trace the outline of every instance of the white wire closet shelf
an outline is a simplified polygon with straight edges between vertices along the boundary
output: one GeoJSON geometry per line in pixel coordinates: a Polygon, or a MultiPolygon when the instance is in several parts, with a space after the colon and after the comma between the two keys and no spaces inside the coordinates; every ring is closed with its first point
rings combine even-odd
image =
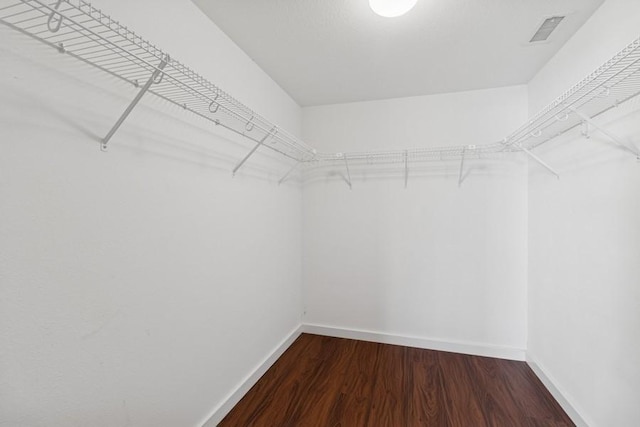
{"type": "Polygon", "coordinates": [[[637,147],[617,139],[591,119],[640,94],[640,37],[503,140],[485,144],[417,148],[402,150],[368,151],[336,153],[321,153],[268,120],[192,70],[84,0],[0,0],[0,21],[9,27],[140,88],[138,94],[101,142],[103,149],[144,94],[148,92],[257,143],[251,150],[233,169],[234,174],[256,150],[265,147],[295,161],[294,168],[305,164],[309,166],[339,164],[345,166],[348,174],[349,164],[370,165],[404,164],[405,171],[411,162],[461,160],[461,174],[465,158],[482,158],[486,156],[523,152],[557,175],[555,171],[530,150],[583,123],[589,124],[640,158],[637,147]]]}
{"type": "Polygon", "coordinates": [[[462,145],[450,147],[419,148],[404,150],[347,152],[331,154],[321,153],[311,162],[343,162],[347,158],[351,164],[404,164],[405,168],[409,162],[424,161],[464,160],[465,156],[479,158],[500,153],[523,152],[557,175],[555,171],[531,151],[537,147],[583,124],[591,126],[634,155],[640,160],[640,150],[633,145],[621,140],[600,126],[593,119],[640,94],[640,38],[637,38],[612,58],[590,74],[550,104],[515,131],[499,142],[477,145],[462,145]]]}
{"type": "MultiPolygon", "coordinates": [[[[8,2],[3,0],[0,3],[0,20],[9,27],[35,38],[69,55],[140,88],[138,95],[102,141],[102,148],[106,149],[109,140],[145,92],[149,92],[220,126],[224,127],[257,143],[250,156],[258,146],[264,146],[298,162],[313,157],[313,150],[301,141],[275,125],[198,74],[89,3],[82,0],[58,0],[54,1],[30,0],[8,2]]],[[[234,172],[243,164],[245,159],[234,168],[234,172]]]]}

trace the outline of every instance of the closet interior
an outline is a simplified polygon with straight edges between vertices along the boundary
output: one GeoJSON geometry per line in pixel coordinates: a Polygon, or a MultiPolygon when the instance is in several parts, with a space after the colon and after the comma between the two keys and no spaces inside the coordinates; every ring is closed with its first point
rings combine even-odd
{"type": "Polygon", "coordinates": [[[300,348],[312,334],[526,362],[576,426],[637,425],[640,371],[633,361],[640,355],[638,271],[640,194],[640,126],[640,38],[619,40],[637,29],[639,8],[624,0],[607,0],[528,84],[391,101],[300,107],[189,1],[101,4],[132,15],[126,18],[181,48],[204,69],[180,62],[180,50],[166,52],[93,3],[82,0],[1,0],[0,7],[3,100],[0,105],[3,158],[0,169],[3,292],[0,370],[5,380],[0,395],[13,408],[0,410],[0,425],[41,425],[48,418],[56,425],[217,425],[286,350],[300,348]],[[404,118],[412,108],[432,109],[444,106],[434,117],[424,117],[424,134],[405,139],[393,136],[405,121],[382,123],[367,111],[404,118]],[[476,130],[463,119],[475,111],[482,126],[476,130]],[[224,86],[208,79],[218,65],[224,86]],[[378,144],[367,150],[366,136],[373,133],[378,144]],[[444,129],[460,115],[459,129],[444,129]],[[559,86],[570,89],[549,96],[559,86]]]}

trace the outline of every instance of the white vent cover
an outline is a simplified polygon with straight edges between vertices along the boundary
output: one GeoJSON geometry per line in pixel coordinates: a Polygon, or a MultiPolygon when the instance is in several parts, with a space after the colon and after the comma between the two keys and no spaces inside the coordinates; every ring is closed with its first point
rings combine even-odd
{"type": "Polygon", "coordinates": [[[546,41],[551,34],[565,17],[566,16],[554,16],[544,20],[542,24],[533,36],[530,41],[530,43],[546,41]]]}

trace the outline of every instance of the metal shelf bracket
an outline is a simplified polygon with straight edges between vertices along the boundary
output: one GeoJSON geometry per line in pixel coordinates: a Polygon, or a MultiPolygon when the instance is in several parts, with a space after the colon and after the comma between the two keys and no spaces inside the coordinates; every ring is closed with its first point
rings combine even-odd
{"type": "Polygon", "coordinates": [[[551,166],[550,166],[539,157],[529,150],[525,148],[520,145],[517,146],[532,159],[541,165],[546,169],[556,176],[559,180],[560,176],[551,166]]]}
{"type": "Polygon", "coordinates": [[[475,145],[469,145],[462,148],[461,159],[459,174],[459,177],[458,186],[461,187],[461,185],[464,180],[464,174],[463,176],[464,168],[464,163],[467,150],[474,150],[478,147],[475,145]]]}
{"type": "Polygon", "coordinates": [[[404,187],[406,190],[408,183],[408,150],[405,150],[404,153],[404,187]]]}
{"type": "Polygon", "coordinates": [[[352,189],[352,183],[350,173],[349,165],[347,157],[348,156],[344,153],[339,152],[335,154],[335,157],[339,159],[341,158],[344,160],[346,172],[346,182],[349,187],[349,189],[352,189]]]}
{"type": "Polygon", "coordinates": [[[107,145],[109,141],[138,103],[144,95],[154,83],[160,83],[162,79],[163,71],[169,60],[169,56],[165,56],[144,85],[108,133],[101,142],[101,151],[107,151],[107,145]]]}
{"type": "Polygon", "coordinates": [[[625,142],[602,127],[595,122],[592,118],[580,111],[573,107],[568,107],[568,109],[574,113],[582,119],[586,129],[586,134],[583,132],[587,138],[588,136],[588,125],[599,131],[613,142],[620,146],[634,155],[635,155],[638,160],[640,160],[640,151],[636,147],[631,144],[625,142]]]}
{"type": "MultiPolygon", "coordinates": [[[[232,176],[236,177],[235,176],[237,172],[243,165],[256,151],[259,147],[263,145],[266,140],[271,136],[277,134],[277,129],[278,128],[274,127],[264,135],[262,139],[258,141],[258,142],[244,158],[236,165],[232,171],[232,176]]],[[[247,128],[249,128],[251,120],[246,125],[247,128]]],[[[249,131],[253,129],[253,125],[251,123],[251,129],[246,129],[249,131]]]]}
{"type": "Polygon", "coordinates": [[[298,168],[301,163],[301,161],[297,161],[294,165],[294,166],[290,168],[288,172],[278,181],[278,185],[281,185],[290,175],[292,173],[298,168]]]}
{"type": "Polygon", "coordinates": [[[462,187],[461,186],[463,179],[464,162],[465,158],[466,151],[466,147],[463,147],[462,151],[461,160],[460,166],[459,173],[458,187],[462,187]]]}
{"type": "Polygon", "coordinates": [[[350,173],[349,166],[346,154],[344,155],[344,159],[347,175],[349,189],[352,189],[352,183],[350,173]]]}
{"type": "Polygon", "coordinates": [[[304,158],[297,161],[289,171],[278,181],[278,185],[280,185],[287,180],[291,173],[293,173],[299,166],[305,162],[314,160],[316,157],[317,153],[316,149],[312,149],[312,155],[310,159],[305,160],[304,158]]]}

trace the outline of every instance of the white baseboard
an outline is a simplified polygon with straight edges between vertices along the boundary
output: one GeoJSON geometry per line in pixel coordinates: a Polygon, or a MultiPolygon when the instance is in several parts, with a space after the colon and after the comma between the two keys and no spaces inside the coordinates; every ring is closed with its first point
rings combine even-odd
{"type": "Polygon", "coordinates": [[[288,337],[283,340],[269,355],[267,358],[254,369],[226,399],[212,411],[210,415],[201,424],[202,427],[215,427],[231,410],[242,398],[250,389],[291,345],[302,332],[302,327],[299,326],[291,332],[288,337]]]}
{"type": "Polygon", "coordinates": [[[482,344],[470,342],[448,341],[390,334],[373,331],[341,328],[315,324],[302,324],[302,332],[320,335],[329,336],[405,346],[450,352],[490,357],[512,360],[525,361],[525,350],[519,348],[486,344],[482,344]]]}
{"type": "Polygon", "coordinates": [[[575,423],[577,427],[589,427],[590,424],[586,422],[584,417],[580,414],[576,408],[567,397],[567,396],[557,384],[557,381],[547,374],[545,369],[540,365],[530,353],[527,353],[526,362],[560,405],[571,419],[575,423]]]}
{"type": "MultiPolygon", "coordinates": [[[[373,331],[342,328],[315,324],[302,324],[294,330],[255,368],[221,404],[217,406],[201,424],[202,427],[215,427],[243,397],[250,389],[291,345],[302,332],[313,334],[382,343],[474,355],[521,361],[525,361],[525,350],[520,348],[456,341],[449,341],[397,335],[373,331]]],[[[580,417],[575,419],[570,411],[566,409],[561,399],[552,391],[553,394],[574,421],[580,417]]],[[[541,376],[544,385],[551,389],[541,376]]],[[[588,425],[576,423],[581,427],[588,425]]],[[[540,375],[532,365],[536,374],[540,375]]],[[[531,366],[534,362],[529,362],[531,366]]]]}

